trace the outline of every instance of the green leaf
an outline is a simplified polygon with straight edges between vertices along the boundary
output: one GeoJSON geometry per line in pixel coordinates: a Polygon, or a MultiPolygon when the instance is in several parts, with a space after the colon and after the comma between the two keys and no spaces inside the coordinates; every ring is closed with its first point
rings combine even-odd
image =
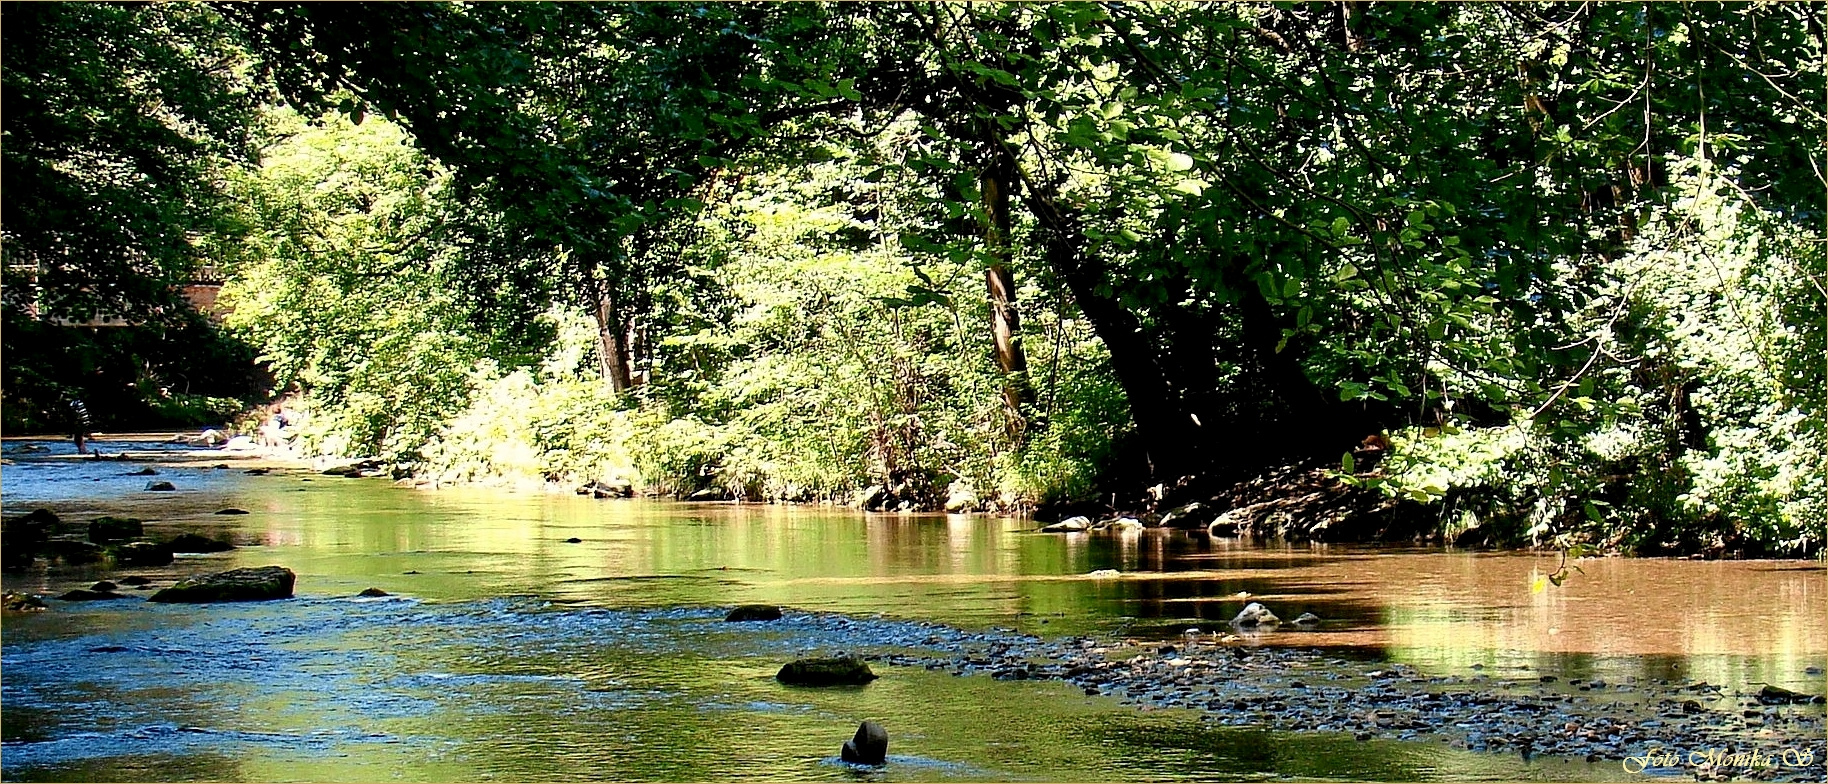
{"type": "Polygon", "coordinates": [[[1190,156],[1180,153],[1168,153],[1166,163],[1168,171],[1175,172],[1187,171],[1193,168],[1194,160],[1190,156]]]}
{"type": "Polygon", "coordinates": [[[1345,473],[1352,474],[1356,474],[1354,455],[1350,452],[1345,452],[1342,456],[1342,469],[1345,473]]]}

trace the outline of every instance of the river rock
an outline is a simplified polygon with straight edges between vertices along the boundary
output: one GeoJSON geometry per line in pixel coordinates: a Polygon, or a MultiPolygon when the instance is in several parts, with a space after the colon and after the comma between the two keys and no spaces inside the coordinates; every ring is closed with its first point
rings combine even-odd
{"type": "Polygon", "coordinates": [[[41,612],[48,609],[41,597],[33,594],[22,594],[9,592],[0,597],[0,608],[7,612],[41,612]]]}
{"type": "Polygon", "coordinates": [[[90,586],[90,590],[95,591],[115,591],[119,586],[111,581],[103,580],[97,582],[90,586]]]}
{"type": "Polygon", "coordinates": [[[177,487],[168,481],[158,481],[149,483],[144,489],[148,491],[163,492],[175,491],[177,487]]]}
{"type": "Polygon", "coordinates": [[[131,476],[149,476],[158,475],[159,472],[150,467],[145,467],[137,471],[130,472],[126,475],[131,476]]]}
{"type": "Polygon", "coordinates": [[[245,515],[250,514],[247,510],[236,508],[223,508],[214,513],[218,515],[245,515]]]}
{"type": "Polygon", "coordinates": [[[28,524],[41,524],[51,526],[57,525],[60,521],[59,517],[49,509],[43,508],[38,508],[27,514],[10,522],[28,524]]]}
{"type": "Polygon", "coordinates": [[[1088,530],[1091,526],[1090,518],[1082,516],[1074,516],[1043,527],[1039,530],[1046,533],[1079,532],[1088,530]]]}
{"type": "Polygon", "coordinates": [[[1195,529],[1206,526],[1216,514],[1208,504],[1193,502],[1172,509],[1163,515],[1160,522],[1161,527],[1183,529],[1195,529]]]}
{"type": "Polygon", "coordinates": [[[1760,691],[1757,695],[1757,699],[1760,703],[1768,705],[1782,704],[1824,702],[1825,698],[1821,695],[1810,695],[1767,684],[1760,691]]]}
{"type": "Polygon", "coordinates": [[[866,663],[859,659],[851,657],[835,658],[813,658],[796,660],[782,667],[776,677],[779,682],[789,685],[808,686],[864,685],[878,678],[866,663]]]}
{"type": "Polygon", "coordinates": [[[744,622],[780,620],[783,616],[781,610],[778,606],[758,604],[740,605],[732,610],[726,615],[725,622],[744,622]]]}
{"type": "Polygon", "coordinates": [[[162,545],[147,541],[134,541],[126,544],[111,546],[108,551],[116,566],[165,566],[173,562],[173,549],[168,545],[162,545]]]}
{"type": "Polygon", "coordinates": [[[1104,530],[1122,532],[1139,531],[1143,530],[1145,526],[1139,519],[1131,517],[1121,517],[1102,521],[1095,526],[1099,530],[1104,530]]]}
{"type": "Polygon", "coordinates": [[[731,496],[725,489],[717,487],[708,487],[694,492],[687,496],[686,500],[697,502],[724,501],[730,500],[731,496]]]}
{"type": "Polygon", "coordinates": [[[1275,625],[1280,623],[1280,619],[1261,603],[1251,602],[1245,606],[1231,622],[1232,625],[1240,627],[1255,627],[1265,625],[1275,625]]]}
{"type": "Polygon", "coordinates": [[[44,552],[49,558],[53,558],[67,565],[78,565],[96,563],[102,560],[105,554],[102,546],[89,542],[66,540],[52,540],[45,543],[44,552]]]}
{"type": "Polygon", "coordinates": [[[878,508],[888,497],[887,489],[881,485],[870,485],[858,497],[858,507],[863,509],[870,510],[878,508]]]}
{"type": "Polygon", "coordinates": [[[886,754],[888,743],[888,737],[885,729],[875,722],[866,720],[861,723],[853,738],[843,744],[841,751],[841,759],[846,762],[868,765],[886,765],[886,754]]]}
{"type": "Polygon", "coordinates": [[[631,498],[634,494],[634,487],[632,481],[621,478],[613,478],[606,481],[597,481],[589,485],[593,497],[601,499],[606,498],[631,498]]]}
{"type": "Polygon", "coordinates": [[[110,542],[137,538],[144,535],[143,520],[105,516],[90,521],[88,528],[88,537],[90,541],[99,544],[110,542]]]}
{"type": "Polygon", "coordinates": [[[381,589],[370,587],[362,590],[356,596],[367,598],[374,598],[392,596],[389,593],[381,589]]]}
{"type": "Polygon", "coordinates": [[[234,545],[227,542],[213,539],[193,533],[186,532],[175,537],[167,544],[173,552],[186,553],[207,553],[222,552],[235,549],[234,545]]]}
{"type": "Polygon", "coordinates": [[[130,598],[128,596],[110,591],[97,591],[85,589],[74,589],[55,597],[63,601],[88,601],[111,600],[130,598]]]}
{"type": "Polygon", "coordinates": [[[1318,625],[1321,621],[1320,617],[1310,612],[1306,612],[1299,616],[1294,621],[1295,624],[1301,626],[1309,626],[1318,625]]]}
{"type": "Polygon", "coordinates": [[[945,511],[951,513],[960,513],[976,507],[979,501],[973,485],[968,481],[961,479],[953,482],[948,486],[947,499],[944,506],[945,511]]]}
{"type": "Polygon", "coordinates": [[[277,566],[237,569],[214,574],[188,578],[151,596],[148,601],[167,603],[200,603],[271,600],[292,597],[296,577],[293,571],[277,566]]]}
{"type": "Polygon", "coordinates": [[[135,587],[148,585],[152,581],[142,576],[128,576],[120,579],[120,584],[135,587]]]}

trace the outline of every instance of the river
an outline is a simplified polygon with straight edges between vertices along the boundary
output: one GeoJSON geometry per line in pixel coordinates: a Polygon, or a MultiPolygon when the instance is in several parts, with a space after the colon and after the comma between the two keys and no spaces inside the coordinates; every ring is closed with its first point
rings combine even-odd
{"type": "Polygon", "coordinates": [[[784,687],[771,676],[796,655],[901,649],[937,635],[1012,634],[1151,645],[1219,631],[1250,595],[1286,619],[1311,611],[1324,622],[1251,637],[1249,644],[1314,650],[1340,661],[1404,664],[1422,678],[1697,683],[1754,691],[1763,683],[1821,695],[1828,630],[1821,562],[1587,559],[1564,585],[1532,592],[1532,579],[1557,567],[1555,556],[1328,546],[1262,546],[1166,530],[1126,535],[1038,534],[1027,520],[976,515],[883,515],[828,508],[617,500],[483,488],[407,489],[383,479],[346,479],[285,470],[251,476],[219,452],[104,440],[103,452],[133,451],[141,462],[78,461],[10,439],[1,478],[8,517],[43,506],[74,522],[105,513],[143,517],[153,538],[191,531],[236,542],[233,552],[182,556],[170,567],[116,571],[44,565],[5,577],[5,590],[55,594],[129,572],[165,584],[187,574],[277,563],[299,574],[295,600],[206,606],[50,601],[49,612],[5,616],[0,773],[6,780],[461,781],[490,780],[1136,780],[1317,778],[1395,780],[1630,780],[1618,761],[1478,752],[1428,735],[1411,740],[1223,725],[1210,711],[1132,705],[1055,681],[1017,681],[876,663],[881,679],[864,688],[818,690],[784,687]],[[868,770],[837,762],[837,747],[865,717],[890,729],[890,765],[868,770]],[[723,624],[722,611],[742,602],[781,604],[789,617],[775,624],[723,624]],[[148,464],[179,489],[155,494],[132,471],[148,464]],[[357,598],[368,587],[393,596],[357,598]]]}

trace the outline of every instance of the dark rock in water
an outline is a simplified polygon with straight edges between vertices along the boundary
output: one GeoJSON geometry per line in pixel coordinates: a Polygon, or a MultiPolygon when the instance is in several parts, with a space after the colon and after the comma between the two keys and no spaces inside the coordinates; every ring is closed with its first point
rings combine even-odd
{"type": "Polygon", "coordinates": [[[218,470],[222,470],[229,469],[231,465],[224,463],[215,464],[212,468],[218,470]]]}
{"type": "Polygon", "coordinates": [[[224,508],[214,513],[218,515],[244,515],[251,514],[246,510],[236,508],[224,508]]]}
{"type": "Polygon", "coordinates": [[[120,584],[130,586],[142,586],[150,584],[151,580],[141,576],[128,576],[120,579],[120,584]]]}
{"type": "Polygon", "coordinates": [[[5,593],[0,599],[0,609],[9,612],[36,612],[43,611],[48,608],[44,603],[42,597],[32,594],[5,593]]]}
{"type": "Polygon", "coordinates": [[[222,552],[235,549],[234,545],[227,542],[213,539],[193,533],[186,532],[175,537],[167,544],[173,552],[188,553],[207,553],[222,552]]]}
{"type": "Polygon", "coordinates": [[[889,497],[887,489],[880,485],[870,485],[858,496],[857,503],[858,507],[868,510],[874,510],[880,508],[889,497]]]}
{"type": "Polygon", "coordinates": [[[200,603],[271,600],[292,597],[296,576],[292,571],[278,566],[239,569],[208,575],[188,578],[151,596],[148,601],[167,603],[200,603]]]}
{"type": "Polygon", "coordinates": [[[90,586],[90,590],[97,591],[115,591],[119,586],[112,582],[105,580],[101,580],[90,586]]]}
{"type": "Polygon", "coordinates": [[[358,597],[369,597],[369,598],[390,596],[392,594],[380,589],[371,587],[365,589],[358,593],[358,597]]]}
{"type": "Polygon", "coordinates": [[[1766,705],[1789,704],[1804,704],[1812,702],[1821,702],[1825,700],[1824,696],[1806,694],[1767,684],[1760,691],[1756,696],[1759,702],[1766,705]]]}
{"type": "Polygon", "coordinates": [[[58,596],[57,599],[65,601],[90,601],[124,599],[129,597],[125,595],[107,591],[95,591],[84,589],[74,589],[58,596]]]}
{"type": "Polygon", "coordinates": [[[269,474],[271,470],[270,468],[252,468],[244,471],[244,475],[252,475],[256,476],[269,474]]]}
{"type": "Polygon", "coordinates": [[[176,487],[171,482],[165,481],[151,482],[144,488],[148,491],[162,492],[167,491],[175,491],[176,487]]]}
{"type": "Polygon", "coordinates": [[[580,538],[576,537],[571,537],[564,540],[567,543],[572,543],[574,544],[583,542],[580,538]]]}
{"type": "Polygon", "coordinates": [[[1159,525],[1163,527],[1192,530],[1207,527],[1216,517],[1219,511],[1211,505],[1194,502],[1173,509],[1164,514],[1159,525]]]}
{"type": "Polygon", "coordinates": [[[169,565],[173,560],[173,550],[170,546],[144,541],[138,541],[110,547],[109,552],[117,566],[160,566],[169,565]]]}
{"type": "Polygon", "coordinates": [[[866,720],[861,723],[853,738],[843,744],[841,751],[841,759],[846,762],[868,765],[885,765],[888,742],[887,732],[876,722],[866,720]]]}
{"type": "Polygon", "coordinates": [[[736,607],[726,615],[725,622],[734,622],[770,621],[782,618],[782,613],[779,607],[770,605],[750,604],[736,607]]]}
{"type": "Polygon", "coordinates": [[[88,528],[88,537],[90,541],[99,544],[114,541],[133,539],[144,535],[143,524],[139,519],[104,516],[90,521],[88,528]]]}
{"type": "Polygon", "coordinates": [[[57,525],[60,521],[57,515],[48,509],[39,508],[11,522],[30,524],[57,525]]]}
{"type": "Polygon", "coordinates": [[[1318,625],[1321,621],[1320,617],[1310,612],[1302,614],[1294,620],[1295,625],[1306,626],[1318,625]]]}
{"type": "Polygon", "coordinates": [[[53,540],[46,543],[44,551],[48,557],[56,559],[67,565],[78,565],[100,562],[104,556],[104,549],[99,545],[88,542],[64,540],[53,540]]]}
{"type": "Polygon", "coordinates": [[[1077,532],[1088,530],[1092,524],[1089,518],[1082,516],[1074,516],[1043,527],[1039,531],[1047,533],[1077,532]]]}
{"type": "Polygon", "coordinates": [[[159,472],[150,467],[146,467],[137,471],[131,472],[125,475],[132,476],[148,476],[157,475],[159,472]]]}
{"type": "Polygon", "coordinates": [[[616,478],[605,481],[594,481],[579,488],[577,493],[581,495],[590,495],[595,498],[601,499],[610,498],[628,498],[633,496],[633,483],[625,479],[616,478]]]}
{"type": "Polygon", "coordinates": [[[817,658],[797,660],[786,665],[777,673],[777,680],[783,684],[801,686],[863,685],[878,678],[866,663],[858,659],[846,657],[842,658],[817,658]]]}
{"type": "Polygon", "coordinates": [[[1250,601],[1231,622],[1233,626],[1246,627],[1254,627],[1266,625],[1276,625],[1280,623],[1280,619],[1260,603],[1250,601]]]}

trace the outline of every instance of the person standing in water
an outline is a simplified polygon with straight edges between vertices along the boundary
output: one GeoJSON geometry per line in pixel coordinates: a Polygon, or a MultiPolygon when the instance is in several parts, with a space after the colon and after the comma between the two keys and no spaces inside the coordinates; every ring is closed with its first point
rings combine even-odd
{"type": "Polygon", "coordinates": [[[91,425],[91,420],[85,404],[79,399],[72,399],[70,403],[70,409],[73,437],[76,451],[80,456],[84,451],[85,445],[91,425]]]}

